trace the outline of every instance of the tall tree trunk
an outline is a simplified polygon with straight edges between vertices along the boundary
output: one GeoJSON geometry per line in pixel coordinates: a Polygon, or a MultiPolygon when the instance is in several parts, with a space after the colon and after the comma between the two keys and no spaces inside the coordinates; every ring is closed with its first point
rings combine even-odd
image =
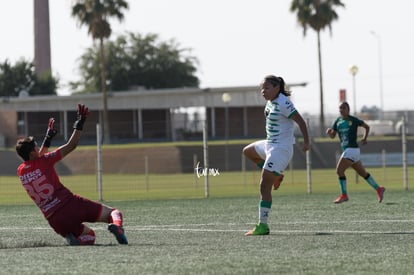
{"type": "Polygon", "coordinates": [[[319,74],[320,94],[320,135],[322,136],[324,135],[325,127],[324,105],[323,86],[322,67],[321,49],[320,36],[320,31],[317,31],[318,52],[319,74]]]}
{"type": "Polygon", "coordinates": [[[51,58],[50,35],[49,10],[49,4],[48,0],[34,0],[34,65],[37,76],[41,77],[48,74],[52,75],[51,66],[51,58]]]}
{"type": "Polygon", "coordinates": [[[105,62],[105,58],[104,49],[103,38],[100,38],[100,54],[101,86],[102,91],[103,107],[103,126],[104,134],[103,143],[106,144],[110,144],[110,138],[109,117],[108,113],[107,94],[106,77],[105,62]]]}

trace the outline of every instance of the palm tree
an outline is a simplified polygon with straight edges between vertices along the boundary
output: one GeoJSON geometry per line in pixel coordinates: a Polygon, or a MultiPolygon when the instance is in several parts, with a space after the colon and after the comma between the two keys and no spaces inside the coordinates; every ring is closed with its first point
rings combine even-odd
{"type": "Polygon", "coordinates": [[[72,8],[72,16],[78,20],[81,26],[86,25],[88,28],[88,34],[92,36],[93,40],[99,39],[100,59],[101,86],[103,102],[103,113],[104,143],[110,144],[110,135],[108,111],[106,84],[106,73],[104,43],[104,39],[110,37],[112,31],[108,20],[110,17],[114,17],[120,21],[122,21],[124,17],[122,10],[129,7],[127,2],[123,0],[77,0],[72,8]]]}
{"type": "Polygon", "coordinates": [[[323,95],[322,61],[321,54],[320,31],[327,27],[328,27],[332,35],[331,23],[338,19],[338,15],[335,11],[335,7],[338,6],[344,7],[344,4],[339,0],[293,0],[290,7],[290,11],[296,13],[298,22],[303,28],[303,33],[305,37],[308,26],[317,32],[318,54],[319,71],[320,93],[320,130],[321,136],[324,132],[325,124],[324,110],[323,95]]]}

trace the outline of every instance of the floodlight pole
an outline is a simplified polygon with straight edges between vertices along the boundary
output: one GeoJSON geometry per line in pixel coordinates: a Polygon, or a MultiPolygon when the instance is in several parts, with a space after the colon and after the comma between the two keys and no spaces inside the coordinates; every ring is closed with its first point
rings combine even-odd
{"type": "MultiPolygon", "coordinates": [[[[349,72],[352,76],[353,90],[353,113],[355,117],[357,115],[356,98],[356,74],[358,73],[359,69],[356,65],[351,65],[349,68],[349,72]]],[[[358,183],[359,181],[358,173],[356,171],[355,173],[355,182],[358,183]]]]}
{"type": "Polygon", "coordinates": [[[380,98],[380,119],[381,121],[384,117],[384,105],[383,86],[383,75],[382,56],[382,47],[381,36],[375,32],[371,30],[371,34],[377,39],[378,47],[378,60],[379,78],[380,98]]]}
{"type": "Polygon", "coordinates": [[[102,151],[101,146],[102,148],[101,141],[101,128],[99,123],[97,123],[96,126],[97,147],[97,187],[99,199],[99,201],[103,201],[102,182],[102,155],[101,153],[102,151]]]}
{"type": "MultiPolygon", "coordinates": [[[[306,151],[306,161],[307,175],[308,189],[308,193],[311,194],[312,192],[312,175],[311,171],[312,167],[311,154],[310,149],[311,151],[311,143],[310,146],[309,150],[306,151]]],[[[309,118],[307,118],[306,123],[309,130],[309,118]]],[[[311,142],[311,137],[310,140],[311,142]]]]}
{"type": "MultiPolygon", "coordinates": [[[[203,126],[203,145],[204,163],[204,167],[205,171],[209,171],[209,166],[208,147],[208,134],[207,121],[207,117],[204,121],[203,126]]],[[[205,173],[205,198],[209,198],[209,172],[205,173]]]]}
{"type": "Polygon", "coordinates": [[[401,134],[402,136],[402,154],[403,174],[403,184],[404,190],[408,191],[408,178],[407,161],[408,163],[407,156],[407,146],[406,127],[406,119],[405,114],[402,118],[401,134]]]}
{"type": "Polygon", "coordinates": [[[222,101],[224,102],[225,106],[225,124],[224,128],[225,134],[225,170],[228,171],[229,169],[229,154],[228,150],[229,130],[229,103],[231,100],[231,95],[228,93],[223,93],[222,96],[222,101]]]}
{"type": "Polygon", "coordinates": [[[352,76],[353,84],[353,114],[355,115],[357,114],[356,99],[356,84],[355,77],[359,70],[357,66],[356,65],[352,65],[349,67],[349,71],[352,76]]]}

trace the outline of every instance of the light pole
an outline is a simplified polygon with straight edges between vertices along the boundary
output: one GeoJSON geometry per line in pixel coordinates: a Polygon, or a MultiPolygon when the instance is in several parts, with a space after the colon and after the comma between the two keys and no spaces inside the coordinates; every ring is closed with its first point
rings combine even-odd
{"type": "MultiPolygon", "coordinates": [[[[353,113],[356,117],[357,112],[356,107],[356,84],[355,77],[358,72],[359,69],[358,68],[356,65],[350,65],[349,70],[350,74],[352,75],[353,85],[353,107],[354,111],[353,113]]],[[[358,183],[358,174],[356,171],[355,176],[355,182],[358,183]]]]}
{"type": "Polygon", "coordinates": [[[371,31],[371,34],[377,39],[378,45],[378,58],[379,74],[379,78],[380,98],[380,120],[384,119],[383,118],[384,102],[383,101],[383,78],[382,59],[382,44],[380,35],[376,33],[373,31],[371,31]]]}
{"type": "Polygon", "coordinates": [[[357,112],[356,107],[356,92],[355,77],[358,72],[359,69],[358,68],[356,65],[351,65],[349,68],[349,72],[352,76],[353,84],[353,104],[354,114],[355,116],[357,112]]]}
{"type": "Polygon", "coordinates": [[[222,100],[225,104],[225,143],[226,141],[225,148],[225,168],[227,172],[229,169],[229,157],[228,148],[229,130],[229,116],[228,107],[229,103],[231,100],[231,95],[228,93],[223,93],[222,96],[222,100]]]}

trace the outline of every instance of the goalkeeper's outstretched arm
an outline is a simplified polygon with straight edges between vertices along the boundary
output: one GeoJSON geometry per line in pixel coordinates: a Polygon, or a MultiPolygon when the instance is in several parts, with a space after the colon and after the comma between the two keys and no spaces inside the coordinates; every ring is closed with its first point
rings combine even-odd
{"type": "Polygon", "coordinates": [[[67,143],[59,147],[62,157],[63,158],[71,152],[76,148],[79,142],[83,128],[83,125],[86,119],[89,114],[89,112],[88,108],[84,105],[78,104],[77,116],[77,120],[75,121],[74,126],[73,125],[74,130],[72,134],[67,143]]]}
{"type": "Polygon", "coordinates": [[[52,116],[52,118],[49,118],[48,126],[44,139],[42,143],[39,151],[39,155],[41,156],[48,152],[48,148],[51,146],[51,142],[54,137],[57,133],[56,129],[54,128],[54,124],[55,120],[52,116]]]}

